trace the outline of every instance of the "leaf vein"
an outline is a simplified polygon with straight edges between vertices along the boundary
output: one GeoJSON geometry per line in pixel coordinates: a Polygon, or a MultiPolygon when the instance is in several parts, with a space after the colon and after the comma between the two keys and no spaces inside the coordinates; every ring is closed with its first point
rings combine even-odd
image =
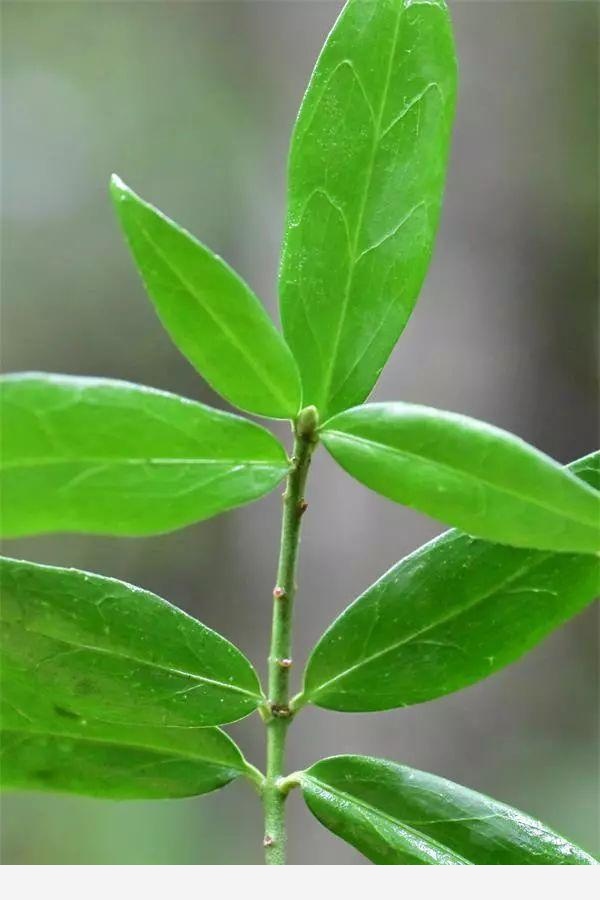
{"type": "MultiPolygon", "coordinates": [[[[387,822],[398,832],[407,832],[408,836],[417,837],[420,841],[424,841],[431,846],[432,853],[427,853],[431,858],[438,859],[436,851],[441,852],[449,859],[455,860],[455,864],[466,865],[471,865],[469,860],[432,838],[426,833],[421,832],[415,826],[399,820],[353,795],[351,795],[315,778],[314,776],[305,774],[303,779],[311,781],[322,790],[350,804],[357,806],[370,816],[382,819],[387,822]]],[[[381,834],[375,822],[371,822],[377,830],[381,834]]],[[[423,849],[422,844],[419,849],[423,849]]]]}
{"type": "Polygon", "coordinates": [[[492,588],[470,602],[455,608],[422,628],[418,629],[402,639],[366,657],[362,658],[356,663],[321,684],[311,696],[317,697],[327,688],[356,671],[385,656],[440,626],[458,618],[489,598],[521,576],[528,573],[548,559],[551,554],[544,554],[532,564],[530,560],[499,582],[494,584],[492,588]]]}
{"type": "Polygon", "coordinates": [[[373,440],[364,438],[348,433],[331,430],[327,430],[327,434],[334,435],[343,442],[363,444],[377,449],[389,455],[402,456],[432,465],[445,471],[460,475],[478,485],[483,485],[496,491],[521,500],[525,500],[535,506],[578,524],[591,524],[586,520],[580,519],[546,503],[542,502],[537,498],[518,493],[506,485],[498,485],[478,475],[474,475],[465,470],[412,451],[393,447],[373,440]]]}
{"type": "MultiPolygon", "coordinates": [[[[185,289],[196,301],[222,332],[230,343],[237,347],[240,353],[244,358],[252,371],[256,374],[270,392],[286,409],[289,405],[289,400],[280,390],[278,385],[272,381],[265,370],[260,366],[249,352],[244,344],[240,342],[236,335],[214,311],[211,307],[203,303],[201,296],[163,252],[146,228],[138,220],[138,226],[141,233],[164,264],[180,282],[185,289]]],[[[181,228],[181,231],[196,245],[196,240],[181,228]]]]}

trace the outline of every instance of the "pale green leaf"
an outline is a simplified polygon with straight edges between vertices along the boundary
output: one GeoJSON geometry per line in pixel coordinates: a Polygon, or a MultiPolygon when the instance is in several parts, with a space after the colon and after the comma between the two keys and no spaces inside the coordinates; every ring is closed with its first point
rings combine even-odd
{"type": "Polygon", "coordinates": [[[600,494],[547,456],[508,432],[465,416],[406,403],[381,403],[368,405],[344,412],[326,422],[321,436],[324,444],[338,462],[355,478],[384,496],[462,529],[470,535],[516,546],[558,551],[591,553],[600,550],[600,494]]]}
{"type": "Polygon", "coordinates": [[[444,0],[349,0],[321,53],[299,113],[292,140],[289,165],[288,206],[280,280],[280,303],[284,333],[300,367],[305,405],[315,404],[323,418],[361,402],[369,394],[409,317],[427,271],[439,218],[456,92],[456,65],[450,20],[444,0]]]}
{"type": "Polygon", "coordinates": [[[130,190],[117,176],[112,176],[111,189],[117,213],[139,270],[162,323],[180,350],[212,387],[233,404],[246,411],[278,419],[294,418],[300,407],[300,383],[297,368],[289,348],[253,292],[227,264],[188,233],[130,190]]]}
{"type": "Polygon", "coordinates": [[[171,394],[119,381],[32,373],[0,378],[2,453],[0,457],[0,479],[2,498],[1,532],[6,537],[61,531],[124,535],[144,535],[168,532],[255,500],[273,489],[284,477],[288,468],[286,453],[274,436],[254,423],[171,394]]]}

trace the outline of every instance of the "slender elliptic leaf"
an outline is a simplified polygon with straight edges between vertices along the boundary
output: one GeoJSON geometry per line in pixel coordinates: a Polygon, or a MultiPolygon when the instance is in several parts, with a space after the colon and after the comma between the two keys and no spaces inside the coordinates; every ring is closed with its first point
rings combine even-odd
{"type": "Polygon", "coordinates": [[[246,763],[234,742],[218,728],[188,728],[134,726],[94,720],[90,721],[66,714],[44,717],[44,722],[31,724],[9,708],[4,712],[0,734],[0,785],[2,789],[65,792],[112,799],[151,799],[185,797],[209,792],[225,785],[246,771],[246,763]]]}
{"type": "Polygon", "coordinates": [[[60,530],[119,535],[147,535],[171,531],[252,501],[272,490],[285,475],[288,465],[285,451],[275,437],[254,423],[171,394],[118,381],[32,373],[0,378],[1,430],[0,480],[2,495],[1,531],[5,538],[60,530]]]}
{"type": "Polygon", "coordinates": [[[119,218],[139,270],[162,323],[179,349],[212,387],[233,404],[249,412],[278,419],[294,418],[300,407],[300,383],[298,371],[290,350],[254,293],[228,265],[189,234],[131,191],[117,176],[112,176],[111,191],[119,218]]]}
{"type": "Polygon", "coordinates": [[[450,20],[444,0],[349,0],[321,53],[299,113],[292,140],[289,165],[288,210],[280,278],[281,311],[284,333],[299,364],[304,392],[303,404],[315,404],[324,418],[363,401],[370,392],[411,313],[427,270],[438,224],[456,92],[456,65],[450,20]]]}
{"type": "MultiPolygon", "coordinates": [[[[556,553],[519,549],[477,540],[453,529],[399,562],[350,606],[330,627],[312,651],[305,674],[304,701],[338,711],[372,711],[399,707],[433,699],[482,680],[522,656],[555,629],[593,602],[600,590],[598,561],[591,555],[556,553]]],[[[600,452],[571,464],[571,470],[588,481],[599,474],[600,452]]]]}
{"type": "Polygon", "coordinates": [[[474,536],[507,544],[544,550],[591,553],[600,550],[600,494],[547,456],[508,432],[465,416],[406,403],[381,403],[358,407],[338,415],[324,425],[322,441],[338,463],[355,478],[382,495],[461,529],[474,536]]]}
{"type": "Polygon", "coordinates": [[[322,760],[300,774],[302,790],[309,809],[328,829],[352,845],[373,862],[380,865],[597,865],[592,857],[539,822],[511,807],[442,778],[385,760],[358,756],[339,756],[322,760]]]}
{"type": "Polygon", "coordinates": [[[229,723],[250,714],[261,702],[261,691],[255,671],[244,655],[224,638],[155,595],[119,581],[84,572],[7,559],[0,561],[2,673],[1,693],[4,704],[14,712],[14,723],[53,733],[61,719],[106,725],[159,726],[203,726],[229,723]]]}

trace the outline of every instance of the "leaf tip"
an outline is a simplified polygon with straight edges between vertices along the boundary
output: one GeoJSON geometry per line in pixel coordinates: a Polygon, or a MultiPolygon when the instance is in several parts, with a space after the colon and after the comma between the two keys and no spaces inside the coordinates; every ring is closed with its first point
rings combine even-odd
{"type": "Polygon", "coordinates": [[[125,196],[131,193],[128,187],[116,173],[112,173],[110,177],[109,187],[112,198],[117,202],[123,200],[125,196]]]}

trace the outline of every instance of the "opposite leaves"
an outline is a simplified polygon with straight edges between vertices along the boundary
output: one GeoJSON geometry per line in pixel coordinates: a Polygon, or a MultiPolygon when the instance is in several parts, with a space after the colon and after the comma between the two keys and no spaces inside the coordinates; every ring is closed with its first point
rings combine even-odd
{"type": "Polygon", "coordinates": [[[406,403],[379,403],[349,410],[326,422],[322,434],[323,443],[343,468],[360,481],[384,496],[455,526],[474,536],[512,545],[547,550],[592,553],[600,549],[600,494],[547,456],[508,432],[465,416],[406,403]]]}
{"type": "Polygon", "coordinates": [[[517,810],[442,778],[384,760],[357,756],[340,756],[322,760],[299,775],[304,797],[311,811],[328,829],[351,844],[373,862],[383,865],[597,865],[592,857],[542,824],[517,810]]]}
{"type": "Polygon", "coordinates": [[[456,65],[450,21],[444,0],[377,0],[349,0],[319,58],[301,108],[292,139],[289,166],[288,210],[280,277],[281,312],[284,334],[299,364],[304,392],[303,405],[315,404],[323,419],[364,400],[371,390],[410,315],[428,267],[439,217],[456,91],[456,65]]]}
{"type": "Polygon", "coordinates": [[[62,734],[67,724],[79,723],[85,735],[87,726],[99,725],[105,735],[116,725],[115,741],[120,742],[121,726],[152,727],[206,726],[231,722],[250,714],[263,700],[255,670],[241,652],[222,637],[153,594],[121,582],[85,572],[5,559],[0,562],[0,576],[3,592],[1,614],[3,728],[42,734],[62,734]]]}
{"type": "MultiPolygon", "coordinates": [[[[302,701],[341,711],[371,711],[393,708],[430,700],[465,687],[487,677],[520,657],[595,599],[600,587],[597,561],[593,556],[523,550],[476,540],[458,531],[449,531],[398,563],[349,607],[329,628],[312,652],[307,667],[302,701]]],[[[600,452],[571,464],[571,470],[589,483],[598,484],[600,452]]]]}
{"type": "Polygon", "coordinates": [[[294,418],[300,407],[300,384],[297,368],[289,349],[253,292],[227,264],[185,231],[131,191],[117,176],[113,176],[111,190],[118,216],[143,279],[163,325],[181,351],[212,387],[233,404],[244,410],[277,419],[294,418]]]}
{"type": "Polygon", "coordinates": [[[272,490],[289,470],[285,450],[271,434],[254,423],[171,394],[118,381],[25,373],[0,379],[2,455],[0,461],[2,500],[1,530],[5,538],[60,530],[119,535],[146,535],[167,532],[252,501],[272,490]]]}

